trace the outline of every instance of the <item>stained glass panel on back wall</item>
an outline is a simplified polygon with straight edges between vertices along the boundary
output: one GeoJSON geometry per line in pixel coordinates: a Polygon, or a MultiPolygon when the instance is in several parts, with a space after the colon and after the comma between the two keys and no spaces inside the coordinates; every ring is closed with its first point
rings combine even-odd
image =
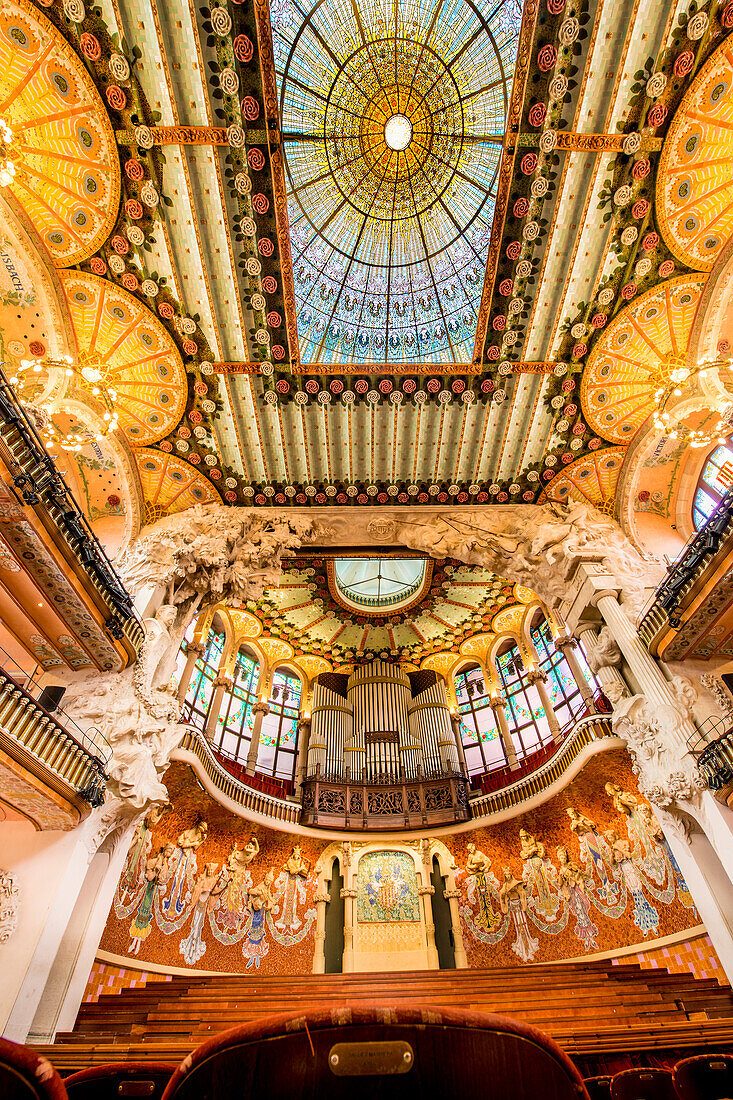
{"type": "Polygon", "coordinates": [[[519,0],[401,0],[400,4],[375,0],[272,0],[271,16],[286,162],[289,213],[301,359],[305,362],[471,361],[496,196],[496,184],[521,17],[519,0]]]}

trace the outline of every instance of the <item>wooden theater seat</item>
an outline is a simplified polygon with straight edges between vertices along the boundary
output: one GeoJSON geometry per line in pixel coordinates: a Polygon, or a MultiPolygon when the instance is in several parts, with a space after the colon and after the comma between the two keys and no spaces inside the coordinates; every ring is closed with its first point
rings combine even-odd
{"type": "Polygon", "coordinates": [[[25,1046],[0,1038],[0,1100],[66,1100],[67,1094],[64,1084],[57,1072],[50,1062],[25,1046]]]}
{"type": "Polygon", "coordinates": [[[240,1100],[312,1100],[374,1100],[447,1100],[459,1096],[486,1096],[489,1082],[492,1095],[507,1100],[589,1100],[577,1068],[554,1042],[539,1030],[499,1016],[468,1011],[345,1007],[265,1018],[231,1029],[200,1045],[177,1069],[164,1093],[163,1100],[227,1100],[235,1096],[240,1100]]]}
{"type": "Polygon", "coordinates": [[[85,1069],[72,1075],[66,1079],[65,1084],[69,1100],[112,1100],[119,1097],[146,1097],[150,1100],[159,1100],[176,1067],[170,1063],[149,1061],[145,1062],[110,1063],[85,1069]]]}
{"type": "Polygon", "coordinates": [[[584,1079],[584,1084],[591,1100],[611,1100],[611,1076],[598,1076],[584,1079]]]}
{"type": "Polygon", "coordinates": [[[733,1055],[719,1054],[709,1054],[689,1057],[677,1063],[673,1071],[673,1082],[680,1100],[733,1100],[733,1055]]]}
{"type": "Polygon", "coordinates": [[[611,1086],[611,1100],[677,1100],[671,1071],[663,1068],[642,1068],[625,1070],[613,1075],[611,1086]]]}

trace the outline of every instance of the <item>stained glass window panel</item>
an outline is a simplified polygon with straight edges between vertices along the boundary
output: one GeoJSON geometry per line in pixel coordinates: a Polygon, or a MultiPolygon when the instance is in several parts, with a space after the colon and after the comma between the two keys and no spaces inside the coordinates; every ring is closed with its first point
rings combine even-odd
{"type": "Polygon", "coordinates": [[[471,361],[491,229],[505,121],[522,14],[516,0],[403,0],[400,4],[378,0],[356,4],[342,0],[272,0],[270,7],[285,156],[300,352],[304,362],[471,361]],[[402,137],[390,138],[397,115],[409,122],[395,126],[402,137]]]}

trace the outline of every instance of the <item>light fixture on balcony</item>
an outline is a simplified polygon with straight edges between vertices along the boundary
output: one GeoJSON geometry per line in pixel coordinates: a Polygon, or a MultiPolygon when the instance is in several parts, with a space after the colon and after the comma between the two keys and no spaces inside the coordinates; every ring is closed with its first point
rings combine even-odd
{"type": "Polygon", "coordinates": [[[6,187],[13,183],[16,173],[16,167],[12,155],[12,145],[14,137],[13,132],[2,117],[0,117],[0,187],[6,187]]]}
{"type": "Polygon", "coordinates": [[[655,408],[652,414],[655,429],[673,440],[677,440],[694,448],[706,447],[717,441],[721,444],[725,443],[733,422],[733,405],[729,405],[719,412],[718,418],[710,428],[702,429],[693,429],[683,424],[668,407],[673,399],[682,396],[684,389],[690,387],[698,378],[702,371],[724,366],[730,367],[731,360],[718,360],[710,362],[704,362],[694,367],[689,367],[682,357],[677,356],[668,358],[660,368],[657,378],[658,387],[654,394],[655,408]]]}
{"type": "Polygon", "coordinates": [[[17,390],[21,405],[34,407],[41,415],[42,419],[38,430],[47,446],[57,446],[68,451],[79,451],[92,440],[100,441],[119,426],[118,416],[115,406],[118,394],[101,363],[84,356],[77,362],[69,354],[56,358],[49,357],[21,360],[9,382],[17,390]],[[32,387],[41,386],[52,376],[56,371],[66,380],[74,380],[103,410],[101,414],[102,426],[96,429],[83,427],[80,431],[61,432],[52,422],[51,416],[59,411],[55,395],[45,399],[36,391],[35,396],[32,387]],[[36,403],[34,396],[38,398],[40,403],[36,403]]]}

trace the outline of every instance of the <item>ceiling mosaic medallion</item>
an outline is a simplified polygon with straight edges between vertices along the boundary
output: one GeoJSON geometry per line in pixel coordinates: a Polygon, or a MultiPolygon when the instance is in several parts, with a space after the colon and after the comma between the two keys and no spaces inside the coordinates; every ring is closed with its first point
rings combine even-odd
{"type": "Polygon", "coordinates": [[[142,449],[135,452],[136,461],[145,503],[145,523],[151,523],[165,516],[172,515],[195,505],[221,501],[220,497],[209,481],[192,466],[173,455],[165,454],[157,450],[142,449]]]}
{"type": "Polygon", "coordinates": [[[0,11],[0,165],[11,165],[14,176],[8,188],[25,212],[57,266],[70,266],[89,257],[109,235],[117,216],[120,193],[120,171],[114,136],[104,106],[86,69],[59,32],[30,3],[4,1],[0,11]]]}
{"type": "Polygon", "coordinates": [[[610,447],[587,454],[560,471],[539,497],[538,503],[549,501],[559,503],[574,501],[588,502],[607,514],[612,515],[614,511],[615,497],[620,472],[626,451],[625,447],[610,447]]]}
{"type": "Polygon", "coordinates": [[[671,251],[683,263],[697,269],[709,270],[733,231],[733,51],[728,39],[717,50],[703,67],[682,100],[666,135],[657,179],[656,208],[660,229],[671,251]]]}
{"type": "MultiPolygon", "coordinates": [[[[485,569],[450,560],[430,562],[432,569],[427,586],[421,586],[422,597],[416,605],[412,597],[400,606],[394,606],[388,616],[376,618],[370,608],[345,607],[343,599],[335,599],[329,585],[329,561],[321,558],[297,557],[284,563],[280,586],[266,591],[258,603],[249,608],[263,623],[263,633],[285,640],[298,658],[303,654],[319,656],[335,664],[369,658],[381,654],[416,661],[433,652],[458,646],[464,639],[489,628],[495,613],[516,602],[513,585],[485,569]]],[[[394,559],[374,559],[386,565],[394,559]]],[[[379,582],[372,576],[368,581],[373,587],[379,582]]],[[[359,563],[354,576],[363,572],[359,563]]]]}
{"type": "Polygon", "coordinates": [[[492,222],[504,127],[519,36],[521,7],[515,0],[486,5],[468,0],[415,0],[389,5],[318,0],[314,3],[276,0],[271,13],[284,146],[301,361],[306,363],[467,362],[472,357],[492,222]]]}
{"type": "Polygon", "coordinates": [[[707,276],[697,275],[670,279],[642,295],[637,301],[625,308],[607,328],[590,355],[581,383],[581,403],[590,429],[612,443],[630,443],[640,426],[655,408],[655,393],[669,382],[672,371],[685,364],[691,330],[707,276]]]}
{"type": "Polygon", "coordinates": [[[94,406],[94,390],[103,387],[107,393],[113,394],[119,425],[132,445],[141,446],[156,442],[168,434],[179,422],[186,405],[187,379],[181,358],[173,339],[159,320],[135,297],[104,279],[77,272],[61,272],[61,278],[77,343],[78,357],[83,389],[90,404],[94,406]]]}

